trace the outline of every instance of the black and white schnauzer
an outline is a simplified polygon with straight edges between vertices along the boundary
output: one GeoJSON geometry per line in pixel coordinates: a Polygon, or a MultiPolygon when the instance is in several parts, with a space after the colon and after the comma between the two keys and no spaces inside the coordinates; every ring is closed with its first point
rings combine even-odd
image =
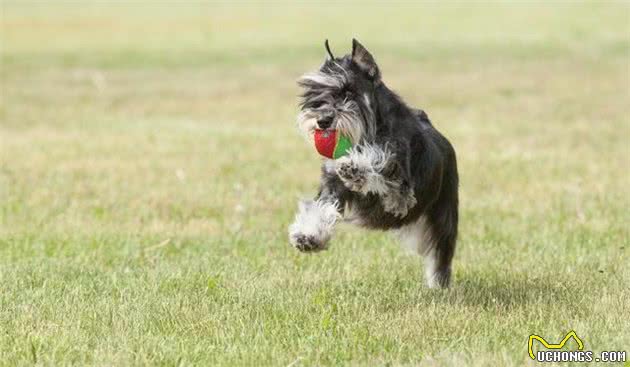
{"type": "Polygon", "coordinates": [[[289,228],[290,243],[300,251],[308,252],[326,249],[335,225],[341,218],[367,228],[396,231],[404,244],[425,257],[425,273],[429,287],[448,287],[450,280],[452,259],[455,251],[458,221],[458,177],[455,152],[448,140],[435,129],[424,111],[408,107],[405,102],[384,84],[380,71],[373,57],[357,40],[353,39],[352,54],[339,58],[334,57],[326,41],[327,58],[319,70],[302,76],[297,83],[303,90],[298,126],[310,138],[316,129],[335,129],[350,139],[353,145],[348,154],[336,160],[324,159],[320,187],[315,199],[301,202],[294,222],[289,228]]]}

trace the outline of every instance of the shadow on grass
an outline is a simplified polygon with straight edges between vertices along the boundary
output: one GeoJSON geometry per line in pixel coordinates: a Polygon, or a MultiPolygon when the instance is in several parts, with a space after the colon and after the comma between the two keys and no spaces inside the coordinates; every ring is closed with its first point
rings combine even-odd
{"type": "Polygon", "coordinates": [[[346,301],[350,300],[376,309],[380,312],[397,312],[414,307],[441,304],[456,307],[472,308],[482,311],[507,311],[539,305],[544,308],[554,304],[560,304],[569,312],[579,312],[579,297],[585,287],[579,280],[554,273],[537,274],[505,271],[493,268],[487,268],[482,271],[464,271],[457,274],[450,289],[446,290],[427,289],[418,273],[412,274],[406,271],[399,272],[395,275],[381,272],[371,273],[364,278],[336,284],[321,284],[308,293],[315,305],[334,304],[341,300],[346,301]]]}
{"type": "Polygon", "coordinates": [[[496,309],[508,310],[534,304],[547,305],[557,303],[567,304],[570,308],[578,298],[582,287],[574,278],[557,274],[534,274],[494,269],[486,269],[485,271],[465,272],[456,277],[452,286],[448,291],[431,290],[429,292],[433,300],[450,304],[461,305],[480,308],[485,310],[496,309]]]}
{"type": "Polygon", "coordinates": [[[488,313],[508,312],[527,310],[543,312],[551,307],[564,313],[575,315],[581,314],[581,295],[588,285],[583,283],[583,279],[571,278],[555,272],[538,273],[508,271],[494,267],[486,267],[479,270],[461,269],[456,275],[451,288],[447,290],[427,289],[418,267],[411,265],[387,270],[375,266],[362,269],[359,276],[356,272],[349,278],[332,274],[313,281],[300,280],[268,293],[268,287],[261,288],[254,286],[249,294],[236,297],[228,297],[228,303],[243,303],[249,305],[258,312],[265,310],[279,319],[287,317],[309,324],[313,314],[352,319],[366,310],[376,315],[388,314],[397,315],[412,312],[416,309],[442,309],[454,311],[463,310],[488,313]],[[290,309],[289,317],[284,314],[290,309]]]}

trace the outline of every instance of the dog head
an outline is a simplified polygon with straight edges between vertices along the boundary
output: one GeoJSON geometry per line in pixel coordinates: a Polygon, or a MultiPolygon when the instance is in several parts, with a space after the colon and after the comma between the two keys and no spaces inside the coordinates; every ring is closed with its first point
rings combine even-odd
{"type": "Polygon", "coordinates": [[[354,145],[364,140],[373,140],[376,130],[376,110],[375,89],[381,82],[381,75],[378,67],[372,55],[357,40],[353,38],[352,53],[339,58],[334,57],[326,40],[325,47],[328,54],[325,61],[319,70],[305,74],[298,80],[298,84],[303,90],[300,106],[301,111],[298,117],[298,127],[308,137],[312,137],[315,129],[336,129],[349,138],[354,145]]]}

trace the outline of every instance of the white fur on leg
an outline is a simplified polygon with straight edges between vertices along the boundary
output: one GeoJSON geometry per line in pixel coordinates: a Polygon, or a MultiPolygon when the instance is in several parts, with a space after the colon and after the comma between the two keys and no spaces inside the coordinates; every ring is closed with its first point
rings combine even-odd
{"type": "Polygon", "coordinates": [[[439,276],[435,251],[434,249],[430,249],[424,258],[424,264],[425,276],[428,288],[440,288],[441,286],[439,276]]]}
{"type": "Polygon", "coordinates": [[[415,254],[423,256],[427,256],[432,248],[434,247],[433,242],[433,237],[426,218],[423,214],[417,221],[404,226],[397,230],[396,233],[403,246],[408,250],[415,254]]]}
{"type": "Polygon", "coordinates": [[[424,257],[424,266],[426,282],[429,288],[439,288],[444,286],[443,274],[439,272],[433,236],[424,214],[415,222],[405,226],[396,231],[402,245],[413,253],[424,257]]]}
{"type": "Polygon", "coordinates": [[[349,151],[348,155],[341,158],[336,161],[337,167],[337,172],[344,183],[351,190],[365,194],[370,193],[374,193],[380,195],[386,194],[390,190],[398,188],[399,183],[387,180],[381,173],[388,163],[392,156],[392,153],[375,145],[370,144],[366,144],[359,147],[355,147],[349,151]]]}
{"type": "Polygon", "coordinates": [[[315,201],[311,200],[300,201],[298,212],[296,215],[294,223],[289,226],[289,238],[292,245],[302,251],[313,251],[325,249],[332,235],[335,224],[339,216],[336,202],[328,202],[320,200],[315,201]]]}

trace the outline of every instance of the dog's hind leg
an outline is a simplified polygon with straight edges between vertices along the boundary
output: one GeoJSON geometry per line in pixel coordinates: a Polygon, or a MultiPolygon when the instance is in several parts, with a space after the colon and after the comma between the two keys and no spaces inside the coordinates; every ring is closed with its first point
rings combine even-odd
{"type": "Polygon", "coordinates": [[[433,288],[445,288],[449,286],[451,275],[451,264],[455,250],[457,231],[457,210],[453,211],[452,208],[441,208],[445,210],[436,210],[432,212],[421,216],[417,221],[402,228],[398,232],[399,237],[404,246],[412,251],[424,257],[424,264],[425,276],[428,287],[433,288]]]}
{"type": "Polygon", "coordinates": [[[424,218],[426,246],[423,250],[426,280],[429,287],[434,288],[445,288],[449,286],[451,275],[451,264],[455,251],[458,226],[458,176],[454,153],[451,149],[441,184],[438,199],[430,205],[423,217],[424,218]]]}
{"type": "Polygon", "coordinates": [[[431,238],[431,246],[425,254],[425,273],[428,286],[434,288],[438,287],[443,288],[448,287],[450,283],[451,273],[451,264],[454,254],[456,245],[458,224],[458,199],[456,189],[451,191],[452,187],[457,185],[457,181],[446,179],[440,199],[435,203],[427,215],[427,223],[430,228],[431,238]]]}
{"type": "Polygon", "coordinates": [[[433,237],[432,245],[424,255],[425,273],[427,284],[430,288],[445,288],[449,286],[451,275],[451,264],[455,249],[456,239],[456,228],[457,224],[445,214],[443,217],[430,219],[433,223],[430,224],[433,237]]]}

